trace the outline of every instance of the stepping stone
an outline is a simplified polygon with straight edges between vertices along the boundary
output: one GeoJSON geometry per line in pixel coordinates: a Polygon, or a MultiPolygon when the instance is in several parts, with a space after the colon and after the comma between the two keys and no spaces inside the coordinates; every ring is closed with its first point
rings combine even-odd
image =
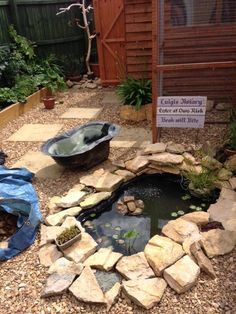
{"type": "Polygon", "coordinates": [[[34,173],[37,178],[39,178],[46,179],[44,178],[55,179],[61,177],[62,173],[64,172],[64,168],[57,164],[55,162],[51,157],[47,156],[40,152],[36,152],[30,151],[23,156],[12,166],[13,168],[24,167],[34,173]]]}
{"type": "Polygon", "coordinates": [[[8,139],[8,141],[45,141],[55,136],[59,132],[63,125],[61,124],[24,124],[20,129],[11,136],[8,139]]]}
{"type": "Polygon", "coordinates": [[[144,147],[148,144],[150,143],[147,141],[133,141],[117,140],[112,140],[110,143],[110,147],[117,148],[140,148],[144,147]]]}
{"type": "Polygon", "coordinates": [[[144,128],[129,128],[121,127],[119,134],[115,137],[115,140],[118,141],[134,141],[140,143],[146,141],[150,141],[152,140],[151,131],[144,128]]]}
{"type": "Polygon", "coordinates": [[[62,257],[63,254],[59,251],[58,250],[56,245],[52,244],[47,244],[41,248],[38,253],[39,258],[40,262],[43,266],[48,267],[52,265],[55,261],[61,257],[62,257]]]}
{"type": "Polygon", "coordinates": [[[68,273],[61,274],[55,273],[54,273],[48,277],[46,284],[46,286],[43,291],[41,295],[41,297],[46,297],[58,295],[63,294],[69,287],[72,283],[74,279],[76,276],[76,274],[68,273]]]}
{"type": "Polygon", "coordinates": [[[49,275],[50,274],[56,273],[61,275],[65,274],[69,274],[80,275],[84,267],[82,263],[75,263],[63,257],[57,259],[50,267],[48,271],[49,275]]]}
{"type": "Polygon", "coordinates": [[[102,108],[69,108],[65,113],[60,116],[61,118],[66,119],[96,119],[102,110],[102,108]]]}
{"type": "Polygon", "coordinates": [[[121,101],[117,95],[115,91],[106,91],[108,92],[104,92],[104,96],[101,102],[101,104],[121,104],[121,101]]]}
{"type": "Polygon", "coordinates": [[[85,260],[84,264],[85,266],[89,266],[95,268],[106,271],[110,271],[122,256],[122,254],[115,252],[108,248],[101,248],[99,251],[92,255],[87,259],[85,260]]]}

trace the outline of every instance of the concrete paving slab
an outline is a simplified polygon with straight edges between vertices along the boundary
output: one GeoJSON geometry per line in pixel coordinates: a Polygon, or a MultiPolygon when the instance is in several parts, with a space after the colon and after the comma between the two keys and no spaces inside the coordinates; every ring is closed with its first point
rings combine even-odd
{"type": "Polygon", "coordinates": [[[121,104],[121,100],[118,97],[115,91],[106,91],[105,93],[104,91],[104,96],[101,102],[103,104],[121,104]]]}
{"type": "Polygon", "coordinates": [[[136,141],[122,141],[112,140],[110,143],[110,147],[117,148],[140,148],[144,147],[149,144],[151,143],[148,141],[142,141],[144,142],[136,141]]]}
{"type": "Polygon", "coordinates": [[[9,141],[45,141],[50,138],[55,136],[63,126],[62,124],[24,124],[22,127],[7,139],[9,141]]]}
{"type": "Polygon", "coordinates": [[[46,178],[55,179],[60,177],[64,171],[64,168],[55,163],[55,162],[51,157],[47,156],[40,152],[29,151],[19,160],[12,166],[13,168],[24,167],[25,167],[32,172],[35,173],[36,177],[41,178],[46,178]]]}
{"type": "Polygon", "coordinates": [[[66,119],[96,119],[99,114],[102,110],[102,108],[69,108],[65,113],[61,115],[61,118],[66,119]]]}

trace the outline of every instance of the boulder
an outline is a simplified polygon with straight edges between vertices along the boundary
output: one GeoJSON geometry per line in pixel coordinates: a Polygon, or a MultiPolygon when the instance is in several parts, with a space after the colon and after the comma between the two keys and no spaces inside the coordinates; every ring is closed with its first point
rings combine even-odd
{"type": "Polygon", "coordinates": [[[99,172],[91,174],[92,175],[87,175],[81,178],[80,181],[81,183],[86,185],[87,186],[91,186],[95,188],[96,190],[101,192],[104,191],[111,192],[115,190],[123,181],[123,177],[113,174],[107,171],[104,171],[101,175],[99,172]]]}
{"type": "Polygon", "coordinates": [[[108,248],[100,248],[99,251],[92,255],[87,259],[85,260],[84,264],[85,266],[89,266],[95,268],[106,271],[110,271],[119,260],[122,256],[122,254],[115,252],[108,248]]]}
{"type": "Polygon", "coordinates": [[[130,280],[139,279],[146,279],[152,277],[156,276],[155,275],[153,271],[150,267],[147,261],[143,252],[142,252],[129,256],[125,256],[120,259],[116,266],[116,270],[126,279],[130,280]]]}
{"type": "Polygon", "coordinates": [[[234,229],[232,230],[228,229],[229,225],[230,227],[230,222],[236,220],[236,202],[229,199],[221,198],[214,204],[211,204],[208,210],[208,212],[212,221],[216,221],[220,222],[224,225],[226,230],[234,231],[234,229]]]}
{"type": "Polygon", "coordinates": [[[196,224],[190,221],[181,218],[177,218],[179,219],[169,221],[162,229],[162,233],[166,236],[178,243],[183,243],[185,239],[194,235],[198,235],[199,234],[199,230],[196,224]]]}
{"type": "Polygon", "coordinates": [[[59,225],[63,223],[63,222],[67,216],[77,216],[80,212],[83,209],[80,207],[73,207],[68,209],[67,209],[51,215],[47,216],[45,219],[46,224],[53,226],[59,225]]]}
{"type": "Polygon", "coordinates": [[[149,144],[145,147],[143,151],[143,155],[147,155],[160,153],[165,152],[167,145],[168,144],[162,143],[161,142],[159,143],[149,144]]]}
{"type": "Polygon", "coordinates": [[[190,249],[190,250],[197,262],[197,263],[202,270],[206,273],[213,279],[217,278],[211,262],[207,257],[202,250],[200,244],[197,242],[195,242],[191,244],[190,249]]]}
{"type": "Polygon", "coordinates": [[[236,232],[232,231],[217,229],[213,229],[205,233],[204,231],[202,234],[201,245],[209,258],[211,258],[215,256],[222,255],[226,254],[232,251],[236,243],[236,232]]]}
{"type": "Polygon", "coordinates": [[[83,264],[81,263],[75,263],[63,257],[57,259],[50,267],[48,271],[49,275],[50,274],[56,273],[61,275],[70,273],[71,274],[79,275],[82,272],[83,268],[83,264]]]}
{"type": "Polygon", "coordinates": [[[115,302],[119,296],[121,289],[121,284],[117,282],[112,288],[105,293],[105,298],[107,305],[107,311],[109,311],[112,306],[115,302]]]}
{"type": "Polygon", "coordinates": [[[115,174],[120,176],[123,177],[124,181],[125,182],[130,180],[135,177],[135,174],[130,171],[122,169],[118,169],[120,170],[116,170],[115,173],[115,174]]]}
{"type": "Polygon", "coordinates": [[[196,211],[198,212],[194,212],[183,215],[181,218],[182,219],[189,221],[201,226],[207,224],[209,221],[209,216],[210,216],[208,212],[200,211],[196,211]]]}
{"type": "Polygon", "coordinates": [[[231,171],[234,172],[236,171],[236,154],[232,156],[225,162],[224,166],[226,166],[224,167],[231,171]]]}
{"type": "Polygon", "coordinates": [[[200,273],[200,269],[198,265],[187,255],[183,257],[173,265],[166,269],[165,268],[164,274],[164,278],[170,286],[173,289],[179,294],[185,292],[194,286],[200,273]]]}
{"type": "Polygon", "coordinates": [[[90,267],[85,267],[78,279],[76,279],[70,287],[69,290],[79,301],[95,303],[106,303],[106,301],[103,293],[99,285],[93,272],[90,267]]]}
{"type": "Polygon", "coordinates": [[[230,189],[224,188],[222,188],[221,191],[219,199],[222,200],[220,199],[225,199],[230,200],[236,202],[236,192],[230,189]]]}
{"type": "Polygon", "coordinates": [[[167,285],[164,279],[160,278],[151,278],[149,279],[145,279],[133,280],[125,281],[123,284],[123,288],[125,293],[133,302],[142,307],[146,309],[149,309],[156,305],[161,299],[163,295],[167,285]]]}
{"type": "Polygon", "coordinates": [[[186,163],[192,165],[196,165],[197,162],[196,161],[195,157],[191,154],[187,152],[184,152],[183,155],[184,159],[186,163]]]}
{"type": "Polygon", "coordinates": [[[57,274],[59,273],[54,273],[48,277],[46,284],[46,286],[43,291],[41,295],[43,297],[47,297],[52,296],[59,295],[66,291],[72,283],[76,275],[71,273],[57,274]]]}
{"type": "Polygon", "coordinates": [[[80,203],[85,197],[87,193],[84,191],[71,191],[65,196],[61,197],[60,201],[58,202],[57,203],[58,206],[64,208],[68,208],[76,206],[80,204],[80,203]]]}
{"type": "Polygon", "coordinates": [[[59,251],[58,250],[56,245],[52,244],[47,244],[41,248],[38,253],[39,258],[40,262],[43,266],[48,267],[52,265],[55,261],[61,257],[62,257],[62,253],[59,251]]]}
{"type": "Polygon", "coordinates": [[[185,252],[187,254],[194,259],[194,258],[190,249],[191,245],[195,242],[197,242],[201,240],[201,234],[196,234],[192,235],[192,236],[185,239],[182,245],[183,249],[185,252]]]}
{"type": "Polygon", "coordinates": [[[184,255],[184,252],[181,245],[180,245],[168,238],[162,236],[156,235],[150,239],[144,250],[145,256],[149,264],[152,268],[154,272],[157,276],[160,276],[165,268],[169,266],[174,263],[184,255]]]}
{"type": "Polygon", "coordinates": [[[177,144],[171,143],[173,144],[168,144],[166,150],[167,152],[175,154],[183,154],[185,151],[185,146],[181,144],[177,144]]]}
{"type": "Polygon", "coordinates": [[[102,201],[107,199],[111,196],[111,192],[98,192],[100,193],[96,193],[88,195],[80,204],[80,205],[82,209],[92,208],[94,206],[98,204],[102,201]]]}
{"type": "Polygon", "coordinates": [[[182,163],[184,159],[183,156],[177,154],[173,154],[165,152],[164,153],[156,154],[153,155],[148,157],[148,159],[151,163],[155,165],[155,164],[163,166],[176,165],[178,165],[182,163]]]}
{"type": "Polygon", "coordinates": [[[133,159],[125,162],[126,169],[134,173],[136,173],[146,168],[149,163],[148,158],[144,156],[138,156],[133,159]]]}
{"type": "Polygon", "coordinates": [[[94,240],[88,233],[84,232],[85,233],[81,233],[81,238],[69,247],[67,249],[63,250],[64,256],[70,260],[74,261],[76,263],[83,262],[91,255],[95,252],[97,247],[97,243],[94,240]]]}

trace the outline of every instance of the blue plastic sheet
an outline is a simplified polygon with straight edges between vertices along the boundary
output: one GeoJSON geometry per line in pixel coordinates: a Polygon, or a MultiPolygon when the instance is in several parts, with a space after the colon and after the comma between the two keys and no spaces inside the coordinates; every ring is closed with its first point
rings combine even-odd
{"type": "Polygon", "coordinates": [[[40,222],[43,219],[39,209],[39,204],[37,195],[31,183],[34,174],[23,168],[17,168],[9,169],[3,166],[0,166],[0,212],[5,211],[11,214],[18,216],[17,223],[18,231],[13,235],[12,235],[8,241],[8,248],[4,249],[0,249],[0,260],[7,260],[18,254],[31,245],[35,240],[40,222]]]}

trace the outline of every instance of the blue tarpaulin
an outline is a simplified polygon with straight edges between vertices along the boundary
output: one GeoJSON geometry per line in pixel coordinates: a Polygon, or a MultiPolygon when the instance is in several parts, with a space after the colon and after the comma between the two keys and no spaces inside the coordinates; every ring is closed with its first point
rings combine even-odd
{"type": "Polygon", "coordinates": [[[0,260],[6,260],[18,254],[31,245],[35,240],[39,225],[42,218],[39,208],[39,204],[37,195],[31,183],[34,174],[23,168],[17,168],[9,169],[3,166],[0,166],[0,210],[18,216],[17,223],[18,231],[8,239],[8,248],[4,249],[0,249],[0,260]]]}

